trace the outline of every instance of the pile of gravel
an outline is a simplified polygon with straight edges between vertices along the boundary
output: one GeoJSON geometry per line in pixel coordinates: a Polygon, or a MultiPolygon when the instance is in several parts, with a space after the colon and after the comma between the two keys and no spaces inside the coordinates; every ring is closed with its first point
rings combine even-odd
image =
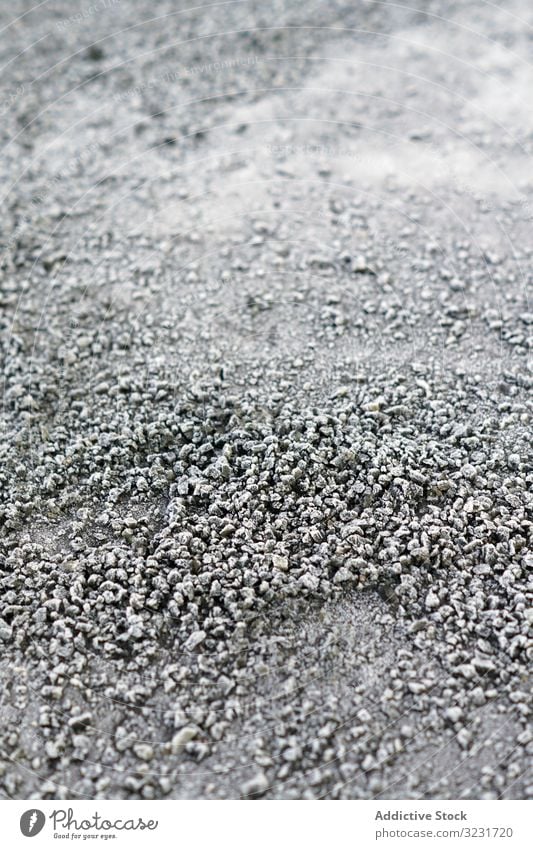
{"type": "MultiPolygon", "coordinates": [[[[19,767],[5,776],[8,793],[22,793],[32,772],[44,775],[39,794],[91,795],[140,793],[146,797],[187,794],[360,797],[416,793],[424,773],[436,793],[446,793],[447,775],[478,746],[489,760],[477,759],[469,795],[521,792],[529,741],[525,671],[531,655],[531,611],[527,604],[531,493],[531,469],[523,403],[506,402],[480,412],[474,378],[420,376],[413,368],[403,373],[375,375],[340,391],[323,406],[307,406],[303,397],[226,387],[223,373],[197,381],[176,400],[177,386],[162,379],[135,392],[125,377],[113,394],[101,387],[95,407],[82,400],[68,413],[77,429],[58,426],[37,444],[30,423],[21,446],[4,447],[1,637],[9,663],[3,709],[6,756],[19,767]],[[501,763],[491,761],[508,735],[514,744],[501,763]],[[34,717],[34,736],[20,722],[20,709],[34,717]],[[503,740],[487,747],[487,727],[503,740]],[[436,765],[444,742],[442,778],[436,765]],[[429,762],[431,741],[440,741],[429,762]]],[[[27,410],[26,395],[11,391],[12,402],[27,410]]]]}

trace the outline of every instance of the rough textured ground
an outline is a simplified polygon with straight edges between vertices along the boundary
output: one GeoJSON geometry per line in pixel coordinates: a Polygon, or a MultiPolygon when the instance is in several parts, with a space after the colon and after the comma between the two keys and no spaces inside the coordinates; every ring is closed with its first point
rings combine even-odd
{"type": "Polygon", "coordinates": [[[432,0],[413,6],[380,2],[234,2],[190,9],[181,2],[14,2],[0,10],[2,228],[0,254],[3,396],[1,446],[0,675],[0,783],[8,798],[522,798],[533,795],[530,728],[531,608],[531,379],[530,364],[533,215],[532,12],[527,1],[432,0]]]}

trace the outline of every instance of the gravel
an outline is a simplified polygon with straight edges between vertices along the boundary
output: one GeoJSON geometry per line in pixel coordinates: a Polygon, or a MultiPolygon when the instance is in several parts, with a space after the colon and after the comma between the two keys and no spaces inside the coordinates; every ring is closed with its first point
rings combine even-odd
{"type": "MultiPolygon", "coordinates": [[[[530,332],[530,186],[525,179],[533,129],[520,97],[529,91],[524,0],[499,8],[434,0],[430,14],[376,4],[315,3],[312,28],[305,28],[295,3],[239,4],[190,13],[160,2],[156,21],[150,4],[115,4],[89,21],[65,1],[28,14],[2,47],[6,90],[1,167],[8,188],[0,257],[1,352],[4,377],[1,444],[0,667],[0,788],[11,798],[329,798],[524,798],[531,794],[532,492],[530,332]]],[[[1,11],[3,26],[16,12],[1,11]]]]}

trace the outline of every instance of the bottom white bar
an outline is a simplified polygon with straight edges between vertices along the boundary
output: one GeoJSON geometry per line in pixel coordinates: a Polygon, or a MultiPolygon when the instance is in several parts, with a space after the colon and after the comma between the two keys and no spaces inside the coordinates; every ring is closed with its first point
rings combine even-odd
{"type": "Polygon", "coordinates": [[[224,849],[283,849],[290,846],[312,849],[352,849],[403,847],[426,849],[441,847],[503,847],[510,849],[524,849],[533,845],[531,834],[531,803],[524,801],[419,801],[287,802],[281,801],[247,804],[243,801],[27,801],[4,801],[2,812],[2,845],[9,847],[27,846],[44,847],[69,844],[125,847],[176,846],[224,849]]]}

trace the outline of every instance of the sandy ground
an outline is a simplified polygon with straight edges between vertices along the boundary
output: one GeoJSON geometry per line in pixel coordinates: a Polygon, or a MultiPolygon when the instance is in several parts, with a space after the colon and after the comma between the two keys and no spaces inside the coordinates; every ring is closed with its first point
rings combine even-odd
{"type": "Polygon", "coordinates": [[[0,661],[0,785],[6,798],[522,798],[532,795],[530,711],[531,621],[531,444],[530,299],[533,213],[532,11],[526,0],[454,2],[432,0],[413,6],[380,2],[231,2],[191,8],[181,2],[57,2],[4,4],[0,12],[2,229],[0,251],[3,388],[1,460],[0,661]]]}

